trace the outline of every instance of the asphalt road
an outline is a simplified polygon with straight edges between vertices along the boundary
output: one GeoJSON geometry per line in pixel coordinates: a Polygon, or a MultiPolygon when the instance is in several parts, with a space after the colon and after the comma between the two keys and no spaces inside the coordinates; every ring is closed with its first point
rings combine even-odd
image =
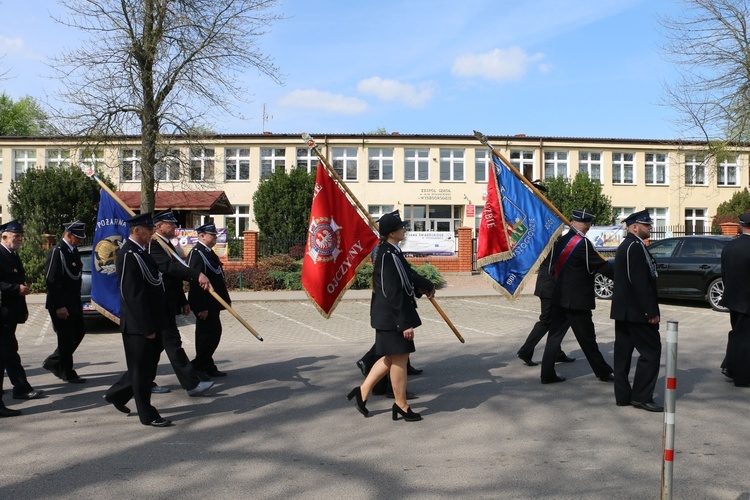
{"type": "MultiPolygon", "coordinates": [[[[420,395],[411,405],[425,417],[420,423],[392,422],[389,410],[393,400],[372,396],[368,402],[371,417],[364,419],[344,395],[362,379],[354,363],[373,342],[366,292],[350,292],[329,321],[322,318],[308,301],[295,294],[267,296],[269,300],[234,300],[235,309],[266,338],[259,342],[224,312],[225,333],[216,358],[221,370],[230,373],[203,397],[188,398],[163,355],[157,380],[173,392],[152,397],[156,407],[176,424],[164,430],[142,426],[134,415],[127,417],[102,401],[102,394],[125,368],[120,335],[106,322],[93,323],[75,358],[78,373],[89,380],[85,385],[64,384],[42,369],[41,362],[55,347],[54,333],[42,304],[32,303],[30,321],[18,329],[21,356],[33,387],[46,391],[43,399],[20,402],[4,396],[5,405],[23,410],[21,417],[0,419],[0,499],[116,498],[120,499],[347,498],[465,498],[643,499],[660,497],[663,415],[615,405],[612,384],[596,380],[570,332],[562,349],[579,360],[557,368],[569,380],[561,384],[540,385],[538,368],[524,367],[514,354],[538,316],[538,299],[528,294],[511,303],[497,295],[467,290],[438,300],[467,341],[461,345],[426,299],[419,304],[424,325],[417,330],[417,351],[411,360],[426,373],[409,379],[409,389],[420,395]]],[[[662,304],[662,319],[679,321],[678,387],[674,499],[749,499],[748,458],[750,454],[749,389],[736,388],[719,373],[730,317],[693,302],[662,304]]],[[[614,331],[607,302],[599,302],[594,318],[604,358],[611,362],[614,331]]],[[[193,355],[193,326],[185,320],[182,330],[188,355],[193,355]]],[[[663,397],[664,367],[656,391],[663,397]]],[[[534,358],[541,360],[541,345],[534,358]]]]}

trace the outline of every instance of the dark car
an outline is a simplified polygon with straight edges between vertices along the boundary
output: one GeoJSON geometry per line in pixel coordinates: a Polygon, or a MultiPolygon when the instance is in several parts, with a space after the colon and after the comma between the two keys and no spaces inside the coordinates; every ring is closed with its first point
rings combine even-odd
{"type": "Polygon", "coordinates": [[[88,246],[83,246],[78,248],[82,264],[82,275],[81,298],[83,309],[84,317],[93,317],[100,316],[100,313],[91,305],[91,282],[92,260],[92,247],[88,246]]]}
{"type": "MultiPolygon", "coordinates": [[[[669,238],[652,242],[648,248],[656,261],[658,274],[657,283],[657,290],[660,298],[692,299],[706,301],[715,310],[724,312],[728,310],[719,305],[724,290],[721,269],[721,253],[724,247],[733,237],[725,236],[703,235],[699,236],[685,236],[669,238]]],[[[595,292],[598,297],[604,299],[611,299],[613,282],[602,275],[596,275],[595,280],[595,292]]]]}

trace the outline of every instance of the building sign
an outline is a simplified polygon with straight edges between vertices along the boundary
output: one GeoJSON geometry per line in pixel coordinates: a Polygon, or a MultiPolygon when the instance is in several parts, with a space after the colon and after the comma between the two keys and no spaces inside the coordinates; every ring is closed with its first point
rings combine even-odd
{"type": "MultiPolygon", "coordinates": [[[[175,230],[175,237],[171,241],[174,246],[181,249],[185,258],[192,248],[198,241],[198,234],[195,229],[187,228],[179,228],[175,230]]],[[[227,239],[228,237],[226,228],[217,228],[217,242],[213,249],[214,252],[222,259],[227,257],[227,239]]]]}
{"type": "Polygon", "coordinates": [[[406,233],[406,239],[400,243],[401,250],[406,254],[422,255],[451,256],[455,255],[455,236],[453,232],[447,231],[411,231],[406,233]]]}
{"type": "Polygon", "coordinates": [[[471,204],[467,204],[469,205],[466,205],[466,217],[475,217],[475,205],[471,204]]]}
{"type": "Polygon", "coordinates": [[[418,196],[418,200],[443,200],[450,201],[452,197],[451,189],[445,188],[422,188],[418,196]]]}
{"type": "Polygon", "coordinates": [[[592,226],[587,233],[586,236],[593,244],[596,249],[602,251],[610,251],[615,250],[620,245],[624,232],[622,226],[616,225],[618,226],[592,226]]]}

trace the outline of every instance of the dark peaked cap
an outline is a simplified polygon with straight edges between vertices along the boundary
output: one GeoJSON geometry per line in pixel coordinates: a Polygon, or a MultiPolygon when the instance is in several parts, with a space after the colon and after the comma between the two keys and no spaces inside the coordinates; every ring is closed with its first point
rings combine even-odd
{"type": "Polygon", "coordinates": [[[68,232],[72,234],[78,238],[83,239],[86,237],[85,232],[85,224],[80,221],[74,221],[68,223],[64,225],[64,232],[68,232]]]}
{"type": "Polygon", "coordinates": [[[627,227],[635,223],[639,223],[647,225],[652,225],[653,221],[650,216],[648,210],[644,210],[635,212],[628,216],[624,221],[627,227]]]}
{"type": "Polygon", "coordinates": [[[594,218],[594,214],[589,213],[585,209],[581,210],[572,210],[572,221],[586,223],[591,223],[594,218]]]}
{"type": "Polygon", "coordinates": [[[409,224],[401,220],[400,215],[398,210],[390,213],[385,214],[378,220],[379,234],[382,236],[386,236],[392,232],[397,230],[409,224]]]}

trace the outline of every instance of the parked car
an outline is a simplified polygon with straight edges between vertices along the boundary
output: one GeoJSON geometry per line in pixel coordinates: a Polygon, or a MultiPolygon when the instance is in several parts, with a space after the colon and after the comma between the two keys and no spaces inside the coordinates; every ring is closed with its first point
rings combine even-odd
{"type": "Polygon", "coordinates": [[[91,282],[92,260],[92,246],[82,246],[78,248],[81,260],[82,260],[82,275],[81,298],[84,316],[86,318],[100,316],[100,313],[91,305],[91,282]]]}
{"type": "MultiPolygon", "coordinates": [[[[703,235],[699,236],[685,236],[668,238],[652,242],[648,248],[655,260],[658,274],[657,283],[657,290],[660,298],[668,298],[704,300],[715,310],[724,312],[728,310],[719,305],[724,290],[721,269],[721,253],[724,247],[733,237],[727,236],[703,235]]],[[[613,282],[599,273],[595,278],[595,294],[601,299],[612,299],[613,282]]]]}

